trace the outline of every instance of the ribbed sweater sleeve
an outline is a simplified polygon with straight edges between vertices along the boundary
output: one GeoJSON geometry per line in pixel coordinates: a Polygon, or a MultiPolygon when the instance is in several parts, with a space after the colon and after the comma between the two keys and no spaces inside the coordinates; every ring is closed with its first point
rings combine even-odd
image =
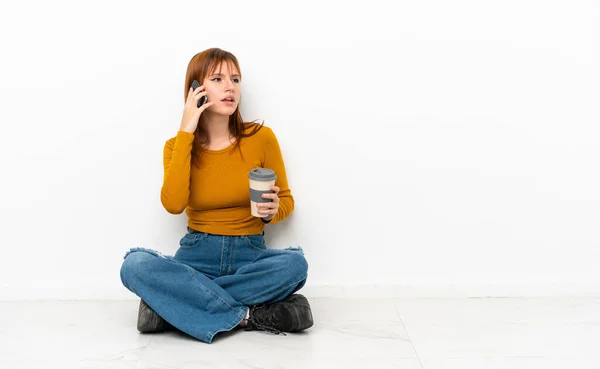
{"type": "Polygon", "coordinates": [[[264,167],[273,170],[277,176],[275,185],[279,187],[280,189],[278,196],[280,200],[279,208],[277,213],[269,223],[272,224],[278,223],[288,217],[294,211],[294,199],[288,184],[288,180],[282,155],[278,141],[274,133],[270,130],[266,130],[268,134],[266,143],[264,147],[264,167]]]}
{"type": "Polygon", "coordinates": [[[161,201],[163,206],[169,213],[176,214],[182,213],[186,208],[188,204],[190,191],[191,152],[194,135],[188,132],[182,131],[178,131],[176,137],[167,141],[165,144],[163,154],[164,173],[163,184],[161,190],[161,201]]]}

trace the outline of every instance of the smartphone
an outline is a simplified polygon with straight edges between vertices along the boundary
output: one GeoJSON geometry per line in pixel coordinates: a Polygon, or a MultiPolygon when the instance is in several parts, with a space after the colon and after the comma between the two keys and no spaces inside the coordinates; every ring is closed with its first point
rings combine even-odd
{"type": "MultiPolygon", "coordinates": [[[[199,99],[197,107],[199,108],[200,107],[207,102],[207,96],[203,96],[199,99]]],[[[191,87],[194,89],[192,90],[194,90],[200,86],[200,85],[197,80],[193,80],[191,87]]]]}

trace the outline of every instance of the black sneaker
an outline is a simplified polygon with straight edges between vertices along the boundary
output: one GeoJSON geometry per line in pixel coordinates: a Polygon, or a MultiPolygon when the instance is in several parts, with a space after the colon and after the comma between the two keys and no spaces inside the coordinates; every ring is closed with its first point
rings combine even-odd
{"type": "Polygon", "coordinates": [[[173,327],[161,317],[142,300],[140,300],[138,315],[137,327],[138,331],[146,333],[149,332],[164,332],[162,331],[173,329],[173,327]]]}
{"type": "Polygon", "coordinates": [[[302,294],[294,294],[281,301],[270,304],[262,304],[254,306],[250,308],[250,315],[245,330],[249,331],[254,330],[267,331],[272,333],[286,335],[282,332],[297,332],[310,328],[313,324],[313,319],[311,309],[308,301],[302,294]]]}

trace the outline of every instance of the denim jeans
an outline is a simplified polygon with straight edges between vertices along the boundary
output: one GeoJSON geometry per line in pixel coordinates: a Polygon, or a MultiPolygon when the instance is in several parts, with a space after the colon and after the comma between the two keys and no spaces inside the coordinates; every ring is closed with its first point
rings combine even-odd
{"type": "Polygon", "coordinates": [[[174,256],[164,255],[158,251],[142,248],[132,248],[125,254],[120,273],[121,281],[126,288],[141,298],[159,315],[176,328],[206,343],[211,343],[216,333],[233,330],[244,318],[250,306],[280,301],[302,288],[306,282],[308,267],[302,248],[267,249],[263,234],[240,236],[213,235],[188,228],[188,232],[180,240],[178,249],[174,256]]]}

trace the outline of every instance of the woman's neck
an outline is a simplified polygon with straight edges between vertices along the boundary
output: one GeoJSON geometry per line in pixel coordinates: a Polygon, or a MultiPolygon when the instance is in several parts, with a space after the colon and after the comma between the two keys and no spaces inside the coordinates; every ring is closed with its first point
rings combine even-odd
{"type": "Polygon", "coordinates": [[[229,117],[221,115],[214,115],[206,114],[204,121],[204,127],[207,135],[208,143],[221,141],[230,139],[231,135],[229,128],[229,117]]]}

